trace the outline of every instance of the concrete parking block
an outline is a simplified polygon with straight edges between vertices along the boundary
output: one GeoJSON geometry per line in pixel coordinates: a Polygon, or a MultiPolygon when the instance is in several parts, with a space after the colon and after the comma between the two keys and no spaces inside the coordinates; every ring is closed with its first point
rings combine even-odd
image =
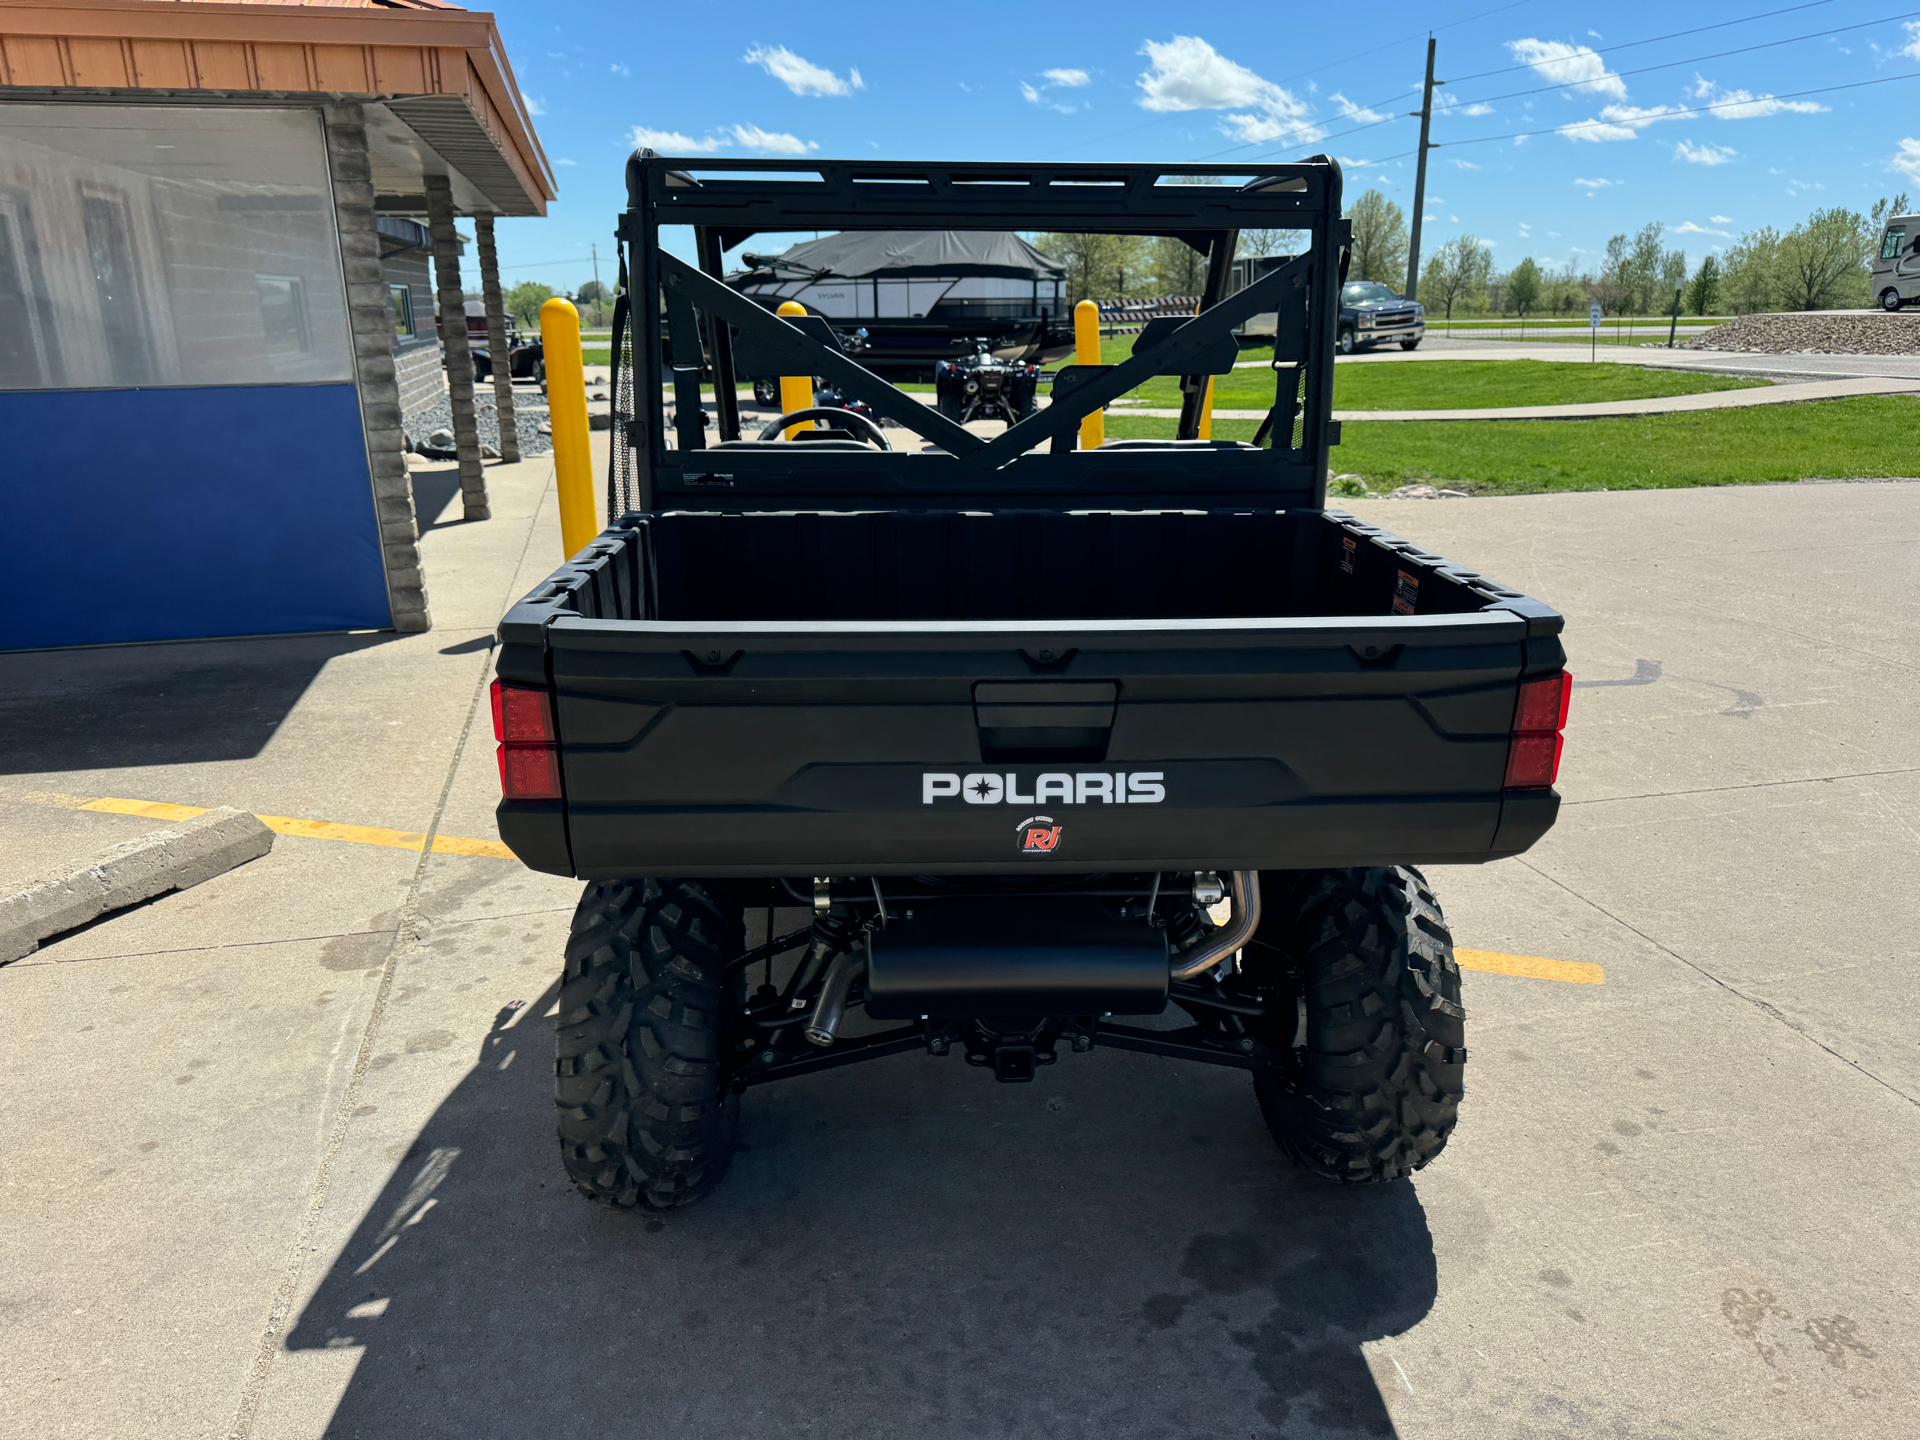
{"type": "Polygon", "coordinates": [[[32,953],[48,938],[167,892],[186,890],[267,853],[273,846],[274,834],[252,814],[222,806],[186,821],[157,828],[109,847],[80,863],[0,897],[0,965],[32,953]]]}

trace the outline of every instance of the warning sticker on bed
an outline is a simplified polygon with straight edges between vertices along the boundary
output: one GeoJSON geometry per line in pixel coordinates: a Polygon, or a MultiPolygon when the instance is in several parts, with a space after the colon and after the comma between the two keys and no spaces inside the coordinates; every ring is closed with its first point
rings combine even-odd
{"type": "Polygon", "coordinates": [[[1342,541],[1342,551],[1340,561],[1341,570],[1352,575],[1355,569],[1355,562],[1357,551],[1357,540],[1351,536],[1345,536],[1342,541]]]}
{"type": "Polygon", "coordinates": [[[1401,569],[1398,573],[1392,607],[1393,614],[1411,615],[1416,613],[1417,608],[1419,579],[1401,569]]]}

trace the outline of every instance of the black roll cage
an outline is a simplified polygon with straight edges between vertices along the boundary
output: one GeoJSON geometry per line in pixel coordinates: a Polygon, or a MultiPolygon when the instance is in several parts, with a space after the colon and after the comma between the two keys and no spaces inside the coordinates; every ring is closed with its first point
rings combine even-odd
{"type": "Polygon", "coordinates": [[[1339,441],[1331,409],[1335,326],[1349,230],[1341,215],[1342,169],[1328,156],[1286,165],[1042,165],[667,158],[642,149],[627,162],[629,204],[617,232],[632,293],[634,404],[615,441],[631,448],[637,509],[849,509],[1322,508],[1329,446],[1339,441]],[[1053,402],[989,441],[974,435],[843,354],[825,320],[810,316],[791,323],[723,283],[720,255],[758,233],[809,230],[897,228],[1111,233],[1177,237],[1209,257],[1200,313],[1186,322],[1159,322],[1118,366],[1066,366],[1054,373],[1053,402]],[[818,376],[930,443],[918,452],[741,440],[734,397],[736,336],[787,374],[818,376]],[[1205,377],[1243,320],[1276,311],[1275,402],[1260,433],[1267,446],[1194,441],[1205,377]],[[1182,377],[1181,439],[1083,451],[1076,448],[1080,420],[1151,377],[1182,377]],[[1307,249],[1231,297],[1226,292],[1238,230],[1257,227],[1307,231],[1307,249]],[[662,225],[693,226],[698,265],[660,248],[662,225]],[[700,400],[701,376],[711,366],[721,443],[711,444],[700,400]],[[1183,183],[1183,177],[1240,177],[1242,185],[1183,183]],[[674,388],[673,441],[669,447],[665,389],[674,388]]]}

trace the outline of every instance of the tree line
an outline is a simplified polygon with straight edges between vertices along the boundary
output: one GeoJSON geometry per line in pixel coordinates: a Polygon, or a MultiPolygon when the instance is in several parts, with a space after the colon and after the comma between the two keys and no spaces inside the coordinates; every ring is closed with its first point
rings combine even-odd
{"type": "MultiPolygon", "coordinates": [[[[1766,226],[1741,235],[1722,257],[1709,253],[1691,270],[1685,250],[1667,245],[1661,221],[1609,238],[1600,266],[1588,269],[1526,257],[1505,272],[1496,269],[1491,246],[1471,234],[1458,235],[1431,250],[1421,267],[1418,296],[1431,312],[1546,316],[1581,314],[1593,303],[1612,315],[1666,314],[1680,287],[1683,312],[1698,315],[1868,306],[1868,264],[1890,215],[1909,213],[1912,203],[1906,193],[1878,201],[1866,216],[1842,207],[1820,209],[1785,233],[1766,226]]],[[[1066,266],[1068,302],[1200,294],[1206,260],[1184,242],[1167,237],[1048,233],[1033,237],[1038,249],[1066,266]]],[[[1355,199],[1347,213],[1354,229],[1348,279],[1380,281],[1400,292],[1405,287],[1410,238],[1404,211],[1372,188],[1355,199]]],[[[1305,233],[1287,230],[1241,231],[1238,256],[1295,254],[1305,233]]]]}
{"type": "MultiPolygon", "coordinates": [[[[1527,257],[1504,273],[1495,270],[1491,247],[1469,233],[1455,237],[1435,249],[1422,266],[1418,296],[1431,311],[1539,315],[1576,313],[1595,303],[1612,315],[1668,313],[1678,287],[1683,311],[1696,315],[1863,307],[1868,304],[1868,266],[1889,216],[1910,212],[1911,199],[1904,193],[1878,201],[1865,216],[1840,206],[1819,210],[1785,233],[1766,226],[1741,235],[1722,258],[1708,253],[1691,272],[1685,251],[1664,245],[1665,226],[1659,221],[1609,238],[1600,267],[1582,272],[1571,261],[1557,268],[1527,257]]],[[[1405,285],[1409,238],[1402,208],[1371,189],[1357,199],[1349,212],[1354,232],[1349,278],[1378,280],[1400,289],[1405,285]]]]}

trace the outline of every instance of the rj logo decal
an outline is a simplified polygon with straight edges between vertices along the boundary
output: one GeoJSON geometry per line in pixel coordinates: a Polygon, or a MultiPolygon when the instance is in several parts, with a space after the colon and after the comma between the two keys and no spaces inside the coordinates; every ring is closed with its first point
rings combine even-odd
{"type": "Polygon", "coordinates": [[[1062,825],[1054,823],[1051,816],[1035,815],[1021,822],[1016,828],[1020,852],[1024,855],[1044,855],[1053,853],[1058,847],[1063,829],[1062,825]]]}

